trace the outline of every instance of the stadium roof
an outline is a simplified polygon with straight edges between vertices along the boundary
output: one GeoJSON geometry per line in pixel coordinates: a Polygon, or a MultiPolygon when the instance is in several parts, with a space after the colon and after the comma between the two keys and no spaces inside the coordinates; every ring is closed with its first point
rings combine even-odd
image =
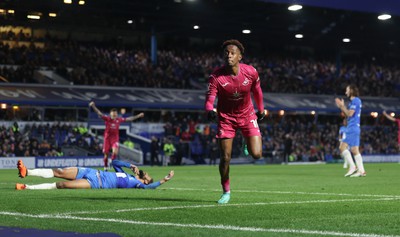
{"type": "Polygon", "coordinates": [[[85,0],[83,5],[79,5],[77,0],[72,0],[72,4],[66,4],[61,0],[22,0],[16,1],[6,0],[0,2],[0,9],[14,9],[14,14],[3,14],[4,24],[27,25],[50,28],[65,29],[72,31],[89,28],[100,32],[106,29],[121,29],[128,33],[139,32],[145,32],[150,33],[153,28],[160,35],[219,39],[236,38],[250,42],[261,42],[267,45],[283,45],[310,46],[321,49],[330,48],[346,48],[358,50],[395,52],[399,49],[400,41],[400,28],[396,26],[399,20],[400,10],[399,1],[379,0],[342,0],[328,1],[306,0],[190,0],[85,0]],[[295,12],[288,11],[289,2],[304,3],[303,9],[295,12]],[[392,18],[386,21],[377,20],[378,13],[392,13],[392,18]],[[25,17],[30,13],[42,13],[41,20],[30,20],[25,17]],[[49,12],[56,13],[57,17],[48,17],[49,12]],[[251,30],[250,34],[241,33],[244,29],[251,30]],[[295,34],[302,34],[303,38],[295,38],[295,34]],[[350,43],[343,43],[344,38],[350,39],[350,43]],[[196,24],[198,29],[193,29],[196,24]]]}
{"type": "Polygon", "coordinates": [[[400,16],[400,1],[396,0],[379,0],[381,1],[373,0],[323,0],[325,1],[317,0],[294,0],[296,1],[290,0],[259,0],[266,2],[271,2],[287,4],[295,4],[293,3],[304,5],[325,8],[330,8],[334,9],[354,11],[375,13],[380,14],[385,12],[394,15],[400,16]]]}

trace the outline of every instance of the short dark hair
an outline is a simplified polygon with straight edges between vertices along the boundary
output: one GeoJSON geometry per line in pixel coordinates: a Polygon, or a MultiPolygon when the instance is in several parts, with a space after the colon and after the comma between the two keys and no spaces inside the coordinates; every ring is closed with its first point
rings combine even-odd
{"type": "Polygon", "coordinates": [[[112,112],[118,112],[117,108],[113,108],[109,111],[112,112]]]}
{"type": "Polygon", "coordinates": [[[350,84],[349,86],[351,93],[350,91],[351,96],[359,97],[359,91],[358,87],[354,84],[350,84]]]}
{"type": "Polygon", "coordinates": [[[224,49],[229,45],[233,45],[237,46],[241,53],[242,54],[244,54],[244,50],[245,50],[243,45],[242,44],[242,43],[235,39],[232,39],[224,41],[222,45],[222,49],[224,49]]]}

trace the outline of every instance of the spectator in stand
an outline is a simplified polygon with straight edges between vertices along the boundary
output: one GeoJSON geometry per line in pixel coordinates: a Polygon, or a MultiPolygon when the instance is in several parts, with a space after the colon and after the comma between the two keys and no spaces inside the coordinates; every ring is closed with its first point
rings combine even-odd
{"type": "Polygon", "coordinates": [[[160,145],[159,144],[158,138],[154,136],[153,135],[151,139],[150,152],[151,153],[150,160],[150,165],[153,166],[154,164],[159,165],[160,163],[158,158],[159,154],[160,145]]]}
{"type": "Polygon", "coordinates": [[[171,160],[171,156],[175,153],[176,150],[174,145],[173,144],[170,139],[166,139],[163,147],[164,155],[163,162],[163,166],[167,166],[170,162],[173,163],[171,160]]]}
{"type": "Polygon", "coordinates": [[[135,144],[131,141],[129,137],[124,141],[123,145],[124,145],[131,149],[134,149],[135,144]]]}

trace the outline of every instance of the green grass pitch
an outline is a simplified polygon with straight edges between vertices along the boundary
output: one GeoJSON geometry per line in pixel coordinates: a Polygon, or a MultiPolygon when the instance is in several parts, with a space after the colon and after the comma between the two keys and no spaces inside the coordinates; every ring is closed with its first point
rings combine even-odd
{"type": "Polygon", "coordinates": [[[400,236],[400,164],[366,164],[367,177],[359,178],[343,178],[345,171],[340,164],[318,165],[231,165],[231,203],[219,206],[216,202],[221,195],[218,166],[144,167],[157,180],[165,176],[171,168],[175,170],[174,179],[155,190],[30,190],[14,191],[16,181],[31,184],[49,182],[57,180],[32,177],[20,179],[17,174],[17,170],[0,170],[0,226],[45,229],[71,232],[90,233],[112,232],[124,236],[191,236],[224,236],[228,237],[239,236],[352,236],[377,237],[400,236]]]}

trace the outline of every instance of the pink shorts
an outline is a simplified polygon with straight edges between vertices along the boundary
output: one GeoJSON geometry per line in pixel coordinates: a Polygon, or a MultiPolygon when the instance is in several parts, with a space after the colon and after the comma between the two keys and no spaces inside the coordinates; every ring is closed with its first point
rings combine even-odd
{"type": "Polygon", "coordinates": [[[107,153],[111,150],[110,149],[114,148],[118,148],[119,146],[118,140],[116,139],[106,139],[104,140],[103,149],[103,153],[107,153]]]}
{"type": "Polygon", "coordinates": [[[251,115],[245,118],[218,118],[220,119],[218,125],[218,132],[216,136],[216,138],[234,138],[236,134],[236,130],[240,129],[243,136],[243,137],[260,136],[262,136],[261,135],[257,120],[257,116],[254,114],[251,115]]]}

